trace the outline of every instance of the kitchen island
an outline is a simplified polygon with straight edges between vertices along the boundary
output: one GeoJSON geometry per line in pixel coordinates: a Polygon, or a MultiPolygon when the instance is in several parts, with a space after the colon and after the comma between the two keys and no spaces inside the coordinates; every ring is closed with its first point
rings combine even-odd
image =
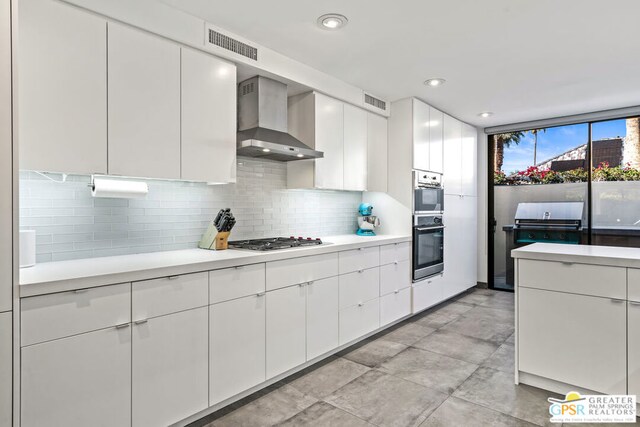
{"type": "Polygon", "coordinates": [[[564,394],[572,390],[587,393],[622,394],[640,394],[640,249],[636,248],[535,243],[512,251],[515,262],[516,292],[516,338],[515,381],[564,394]]]}

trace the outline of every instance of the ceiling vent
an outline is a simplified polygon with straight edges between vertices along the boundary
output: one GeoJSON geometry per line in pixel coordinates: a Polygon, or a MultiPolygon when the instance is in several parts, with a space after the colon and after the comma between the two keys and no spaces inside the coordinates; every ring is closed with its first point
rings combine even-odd
{"type": "Polygon", "coordinates": [[[383,111],[387,111],[387,102],[377,98],[365,93],[364,95],[365,97],[364,101],[365,103],[383,111]]]}
{"type": "Polygon", "coordinates": [[[208,43],[217,46],[245,57],[257,61],[258,57],[258,50],[254,47],[219,32],[211,28],[208,28],[208,43]]]}

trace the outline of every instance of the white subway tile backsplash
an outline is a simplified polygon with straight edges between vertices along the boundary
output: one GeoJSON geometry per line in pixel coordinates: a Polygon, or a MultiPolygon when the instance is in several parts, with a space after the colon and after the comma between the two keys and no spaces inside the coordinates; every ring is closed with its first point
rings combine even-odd
{"type": "Polygon", "coordinates": [[[20,229],[36,229],[37,259],[39,263],[64,260],[194,248],[210,222],[221,208],[230,207],[238,220],[230,239],[237,239],[295,235],[319,237],[329,235],[354,233],[357,227],[356,217],[358,204],[362,201],[362,192],[286,190],[286,163],[239,158],[236,184],[213,186],[189,182],[148,180],[150,192],[144,199],[119,199],[93,198],[87,185],[90,181],[90,176],[69,176],[64,183],[54,182],[32,172],[20,172],[20,229]]]}

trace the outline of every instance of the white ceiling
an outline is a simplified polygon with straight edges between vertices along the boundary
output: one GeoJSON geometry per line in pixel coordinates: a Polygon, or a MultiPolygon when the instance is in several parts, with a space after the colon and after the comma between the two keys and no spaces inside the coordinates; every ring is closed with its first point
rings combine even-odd
{"type": "Polygon", "coordinates": [[[640,105],[640,0],[276,0],[161,0],[171,5],[389,100],[416,96],[465,121],[481,126],[489,126],[631,106],[640,105]],[[317,28],[316,19],[324,13],[339,13],[348,17],[349,23],[342,31],[332,32],[317,28]],[[423,80],[434,77],[446,78],[448,84],[435,89],[424,86],[423,80]],[[477,113],[491,110],[495,115],[482,120],[477,113]]]}

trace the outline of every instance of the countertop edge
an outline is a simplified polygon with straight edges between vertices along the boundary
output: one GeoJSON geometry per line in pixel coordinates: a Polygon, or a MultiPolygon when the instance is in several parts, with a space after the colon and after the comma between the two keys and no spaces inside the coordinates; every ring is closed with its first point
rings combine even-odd
{"type": "MultiPolygon", "coordinates": [[[[203,260],[199,259],[192,262],[181,262],[168,266],[157,265],[147,268],[133,268],[115,272],[99,271],[94,275],[77,276],[70,274],[66,277],[46,277],[47,273],[32,274],[45,277],[40,279],[32,278],[20,282],[20,298],[94,287],[147,280],[175,275],[188,274],[245,265],[276,261],[287,259],[345,251],[353,249],[398,243],[411,242],[411,236],[395,236],[377,236],[368,241],[366,237],[354,237],[354,241],[331,243],[331,238],[349,240],[350,236],[332,236],[325,238],[330,244],[315,247],[276,251],[269,253],[234,250],[232,258],[203,260]]],[[[154,258],[154,256],[167,258],[173,254],[182,255],[197,249],[187,249],[180,251],[160,252],[153,254],[143,254],[113,257],[93,258],[88,260],[64,261],[57,263],[45,263],[52,265],[64,263],[70,267],[75,263],[87,264],[92,263],[109,262],[126,257],[154,258]]],[[[210,255],[215,257],[215,250],[210,255]]],[[[224,250],[226,256],[230,253],[224,250]]]]}
{"type": "Polygon", "coordinates": [[[512,250],[510,255],[515,259],[525,259],[547,261],[560,261],[587,264],[634,268],[640,268],[640,248],[615,247],[611,246],[588,246],[590,253],[576,253],[570,249],[576,249],[577,245],[552,244],[544,243],[533,243],[535,244],[512,250]]]}

